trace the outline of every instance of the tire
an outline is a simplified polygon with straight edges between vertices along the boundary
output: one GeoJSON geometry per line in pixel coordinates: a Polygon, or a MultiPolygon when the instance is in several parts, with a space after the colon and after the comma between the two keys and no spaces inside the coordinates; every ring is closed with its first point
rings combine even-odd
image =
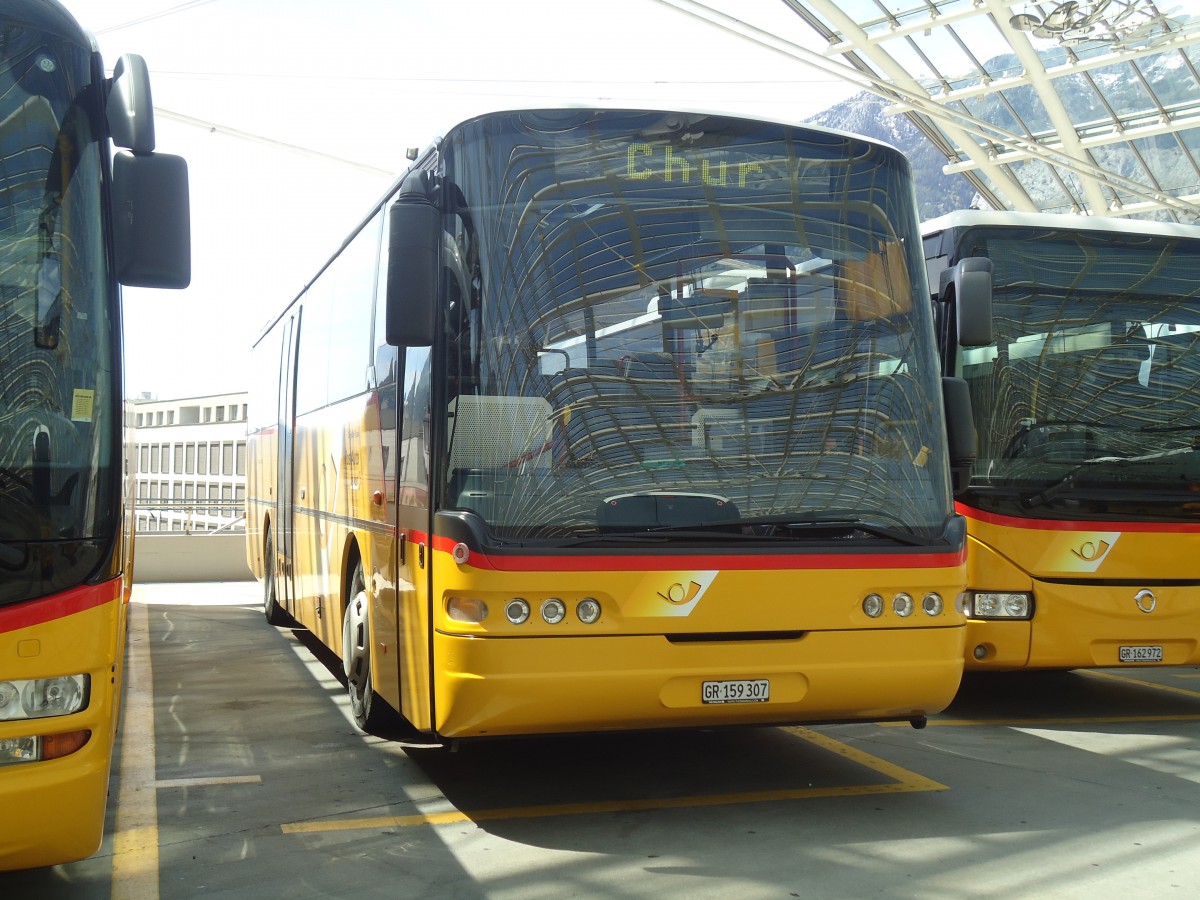
{"type": "Polygon", "coordinates": [[[265,574],[263,584],[264,590],[263,603],[264,615],[268,624],[274,626],[283,626],[291,624],[294,620],[278,602],[276,588],[273,538],[268,530],[265,545],[264,563],[265,574]]]}
{"type": "Polygon", "coordinates": [[[352,715],[357,726],[367,733],[390,738],[401,723],[401,718],[373,689],[371,667],[372,638],[370,631],[369,601],[361,563],[357,563],[352,577],[349,598],[343,618],[342,658],[352,715]]]}

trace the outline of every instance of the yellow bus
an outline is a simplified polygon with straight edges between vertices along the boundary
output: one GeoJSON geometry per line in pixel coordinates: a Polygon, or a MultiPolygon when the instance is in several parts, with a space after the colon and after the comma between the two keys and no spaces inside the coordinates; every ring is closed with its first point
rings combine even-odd
{"type": "Polygon", "coordinates": [[[297,622],[342,658],[354,717],[361,727],[447,742],[493,736],[869,719],[923,721],[950,702],[961,680],[965,618],[957,602],[965,581],[965,523],[953,510],[951,472],[971,465],[965,385],[940,376],[908,164],[894,149],[845,134],[715,114],[607,109],[549,109],[489,113],[457,125],[418,157],[307,286],[266,328],[254,347],[246,518],[249,565],[262,582],[268,622],[297,622]]]}
{"type": "Polygon", "coordinates": [[[0,340],[0,870],[39,867],[85,858],[100,847],[117,715],[132,557],[131,512],[124,503],[120,285],[184,287],[189,279],[187,167],[180,158],[155,153],[148,75],[141,57],[123,56],[109,79],[92,40],[54,0],[6,0],[0,11],[0,340]]]}
{"type": "Polygon", "coordinates": [[[975,277],[992,278],[992,306],[957,303],[951,283],[940,294],[940,335],[948,372],[963,376],[969,387],[978,436],[977,462],[958,507],[969,523],[969,608],[967,668],[997,670],[1200,664],[1200,559],[1194,554],[1200,532],[1200,227],[1046,214],[962,211],[925,223],[922,233],[931,274],[976,265],[975,277]],[[994,339],[975,346],[962,346],[960,335],[987,319],[994,339]]]}

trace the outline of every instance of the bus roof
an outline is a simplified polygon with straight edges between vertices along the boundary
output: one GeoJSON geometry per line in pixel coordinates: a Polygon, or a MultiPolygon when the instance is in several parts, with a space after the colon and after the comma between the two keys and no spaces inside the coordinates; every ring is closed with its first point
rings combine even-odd
{"type": "Polygon", "coordinates": [[[1133,234],[1200,239],[1200,226],[1195,225],[1157,222],[1145,220],[1065,214],[985,210],[959,210],[921,223],[921,235],[928,236],[950,229],[983,226],[994,226],[1087,231],[1109,234],[1133,234]]]}
{"type": "Polygon", "coordinates": [[[16,24],[59,36],[95,52],[99,49],[93,34],[84,29],[65,7],[56,0],[5,0],[0,7],[0,21],[16,24]]]}

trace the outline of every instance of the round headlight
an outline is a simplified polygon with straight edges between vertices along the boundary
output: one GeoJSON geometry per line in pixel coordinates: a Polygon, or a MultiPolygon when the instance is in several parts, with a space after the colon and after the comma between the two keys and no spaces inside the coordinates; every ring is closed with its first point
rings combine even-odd
{"type": "Polygon", "coordinates": [[[583,624],[590,625],[599,620],[601,613],[601,608],[599,602],[592,598],[583,598],[577,605],[576,612],[579,619],[583,624]]]}
{"type": "Polygon", "coordinates": [[[863,599],[862,604],[863,611],[868,617],[877,618],[882,615],[884,608],[884,600],[880,595],[873,593],[868,595],[863,599]]]}
{"type": "Polygon", "coordinates": [[[912,596],[902,591],[893,597],[892,608],[896,615],[903,618],[911,615],[914,610],[914,602],[912,596]]]}
{"type": "Polygon", "coordinates": [[[1005,612],[1010,616],[1014,618],[1024,618],[1028,617],[1030,607],[1028,594],[1020,593],[1012,593],[1004,597],[1003,603],[1005,612]]]}
{"type": "Polygon", "coordinates": [[[549,598],[541,603],[541,616],[545,622],[552,625],[557,624],[565,618],[566,610],[564,603],[560,600],[556,598],[549,598]]]}
{"type": "Polygon", "coordinates": [[[933,617],[942,614],[944,607],[944,602],[941,596],[934,591],[925,595],[922,602],[923,611],[929,616],[933,617]]]}
{"type": "Polygon", "coordinates": [[[530,606],[523,598],[513,598],[506,603],[505,608],[505,615],[507,619],[511,624],[518,625],[522,624],[528,620],[531,611],[530,606]]]}

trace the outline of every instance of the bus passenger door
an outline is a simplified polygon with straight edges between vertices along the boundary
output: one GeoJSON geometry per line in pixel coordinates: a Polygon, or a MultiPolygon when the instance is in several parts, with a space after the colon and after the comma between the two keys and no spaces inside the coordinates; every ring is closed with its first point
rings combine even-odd
{"type": "Polygon", "coordinates": [[[296,346],[299,318],[299,312],[284,325],[281,356],[280,387],[278,394],[277,429],[276,491],[274,519],[274,547],[275,559],[267,562],[275,567],[278,602],[290,613],[295,614],[294,562],[294,465],[296,346]]]}

